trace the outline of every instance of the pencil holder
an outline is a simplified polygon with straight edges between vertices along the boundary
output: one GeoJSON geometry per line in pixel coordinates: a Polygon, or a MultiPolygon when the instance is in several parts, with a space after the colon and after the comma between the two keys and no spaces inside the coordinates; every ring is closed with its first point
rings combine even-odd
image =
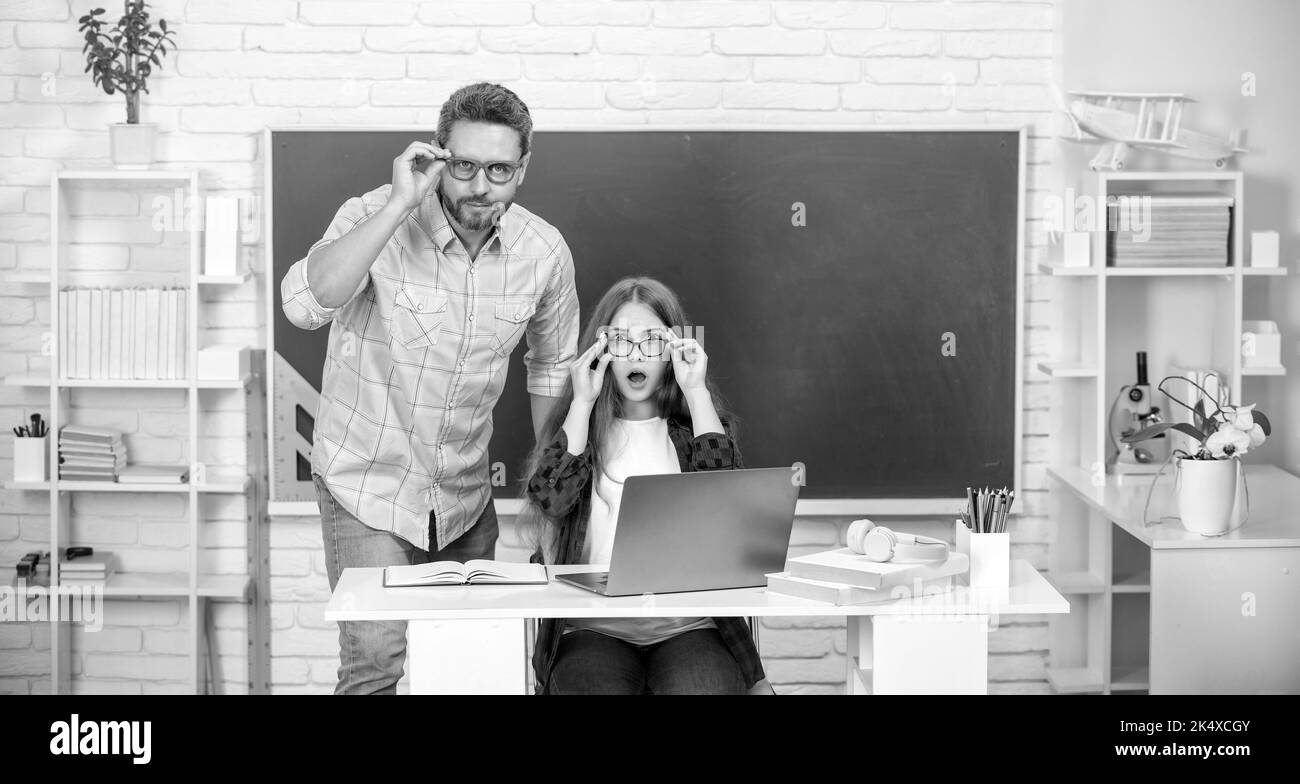
{"type": "Polygon", "coordinates": [[[973,533],[960,519],[956,519],[955,524],[956,551],[967,554],[969,559],[969,583],[970,587],[991,588],[1005,588],[1009,586],[1009,532],[995,533],[973,533]]]}
{"type": "Polygon", "coordinates": [[[18,482],[41,482],[46,481],[48,468],[48,437],[20,437],[14,436],[13,462],[14,480],[18,482]]]}

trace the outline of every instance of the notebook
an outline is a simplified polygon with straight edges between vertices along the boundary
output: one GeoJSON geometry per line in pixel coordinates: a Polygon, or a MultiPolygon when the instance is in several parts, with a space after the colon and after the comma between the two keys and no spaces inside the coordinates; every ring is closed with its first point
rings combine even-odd
{"type": "Polygon", "coordinates": [[[545,566],[541,564],[504,562],[484,559],[478,559],[462,563],[451,561],[442,561],[423,564],[392,566],[384,568],[383,587],[437,586],[444,585],[500,584],[508,585],[546,584],[548,580],[545,566]]]}
{"type": "Polygon", "coordinates": [[[128,464],[118,472],[118,482],[130,484],[176,484],[188,482],[189,470],[187,466],[183,466],[155,464],[128,464]]]}
{"type": "MultiPolygon", "coordinates": [[[[839,583],[794,577],[788,572],[767,574],[767,591],[839,605],[865,604],[891,601],[912,596],[913,585],[905,583],[879,589],[874,589],[839,583]]],[[[953,579],[949,576],[923,580],[925,590],[948,591],[953,579]]]]}
{"type": "Polygon", "coordinates": [[[79,556],[71,560],[63,560],[59,565],[62,572],[104,573],[112,570],[114,563],[114,555],[112,551],[98,550],[93,555],[79,556]]]}
{"type": "Polygon", "coordinates": [[[926,581],[967,572],[969,565],[968,555],[961,553],[950,553],[946,561],[934,563],[875,562],[845,547],[839,549],[787,559],[787,570],[791,577],[845,584],[868,589],[887,589],[896,585],[910,584],[917,579],[926,581]]]}
{"type": "Polygon", "coordinates": [[[111,551],[100,550],[89,556],[80,556],[72,560],[66,560],[60,563],[60,582],[65,583],[102,583],[115,574],[116,559],[111,551]]]}

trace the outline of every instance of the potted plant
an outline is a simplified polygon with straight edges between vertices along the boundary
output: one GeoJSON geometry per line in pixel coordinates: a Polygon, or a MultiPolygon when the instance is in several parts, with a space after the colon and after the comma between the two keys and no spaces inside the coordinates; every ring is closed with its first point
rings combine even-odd
{"type": "Polygon", "coordinates": [[[1187,530],[1204,535],[1221,535],[1229,530],[1241,468],[1240,458],[1250,450],[1261,445],[1272,431],[1268,418],[1253,406],[1220,406],[1204,388],[1184,376],[1171,376],[1163,379],[1157,388],[1171,400],[1192,412],[1192,423],[1159,423],[1123,438],[1125,443],[1133,443],[1153,437],[1172,429],[1192,438],[1192,450],[1175,449],[1172,456],[1177,462],[1176,477],[1178,510],[1183,525],[1187,530]],[[1199,390],[1201,396],[1192,407],[1165,389],[1165,384],[1175,380],[1184,381],[1199,390]],[[1207,412],[1206,400],[1215,408],[1213,412],[1207,412]]]}
{"type": "Polygon", "coordinates": [[[154,160],[155,125],[139,122],[140,92],[148,92],[147,81],[155,67],[160,68],[168,46],[175,46],[174,38],[165,21],[160,19],[155,30],[145,0],[125,0],[124,14],[113,27],[106,28],[107,22],[99,17],[106,12],[102,7],[94,9],[79,19],[79,31],[84,34],[83,52],[87,62],[85,71],[90,72],[95,85],[101,87],[108,96],[120,92],[126,98],[127,118],[125,123],[110,124],[110,137],[113,163],[120,168],[147,168],[154,160]]]}

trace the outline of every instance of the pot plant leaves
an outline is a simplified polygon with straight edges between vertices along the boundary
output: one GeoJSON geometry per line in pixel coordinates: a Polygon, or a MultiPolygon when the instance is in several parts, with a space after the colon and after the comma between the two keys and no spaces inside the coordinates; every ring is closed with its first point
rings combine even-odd
{"type": "Polygon", "coordinates": [[[127,123],[139,123],[139,95],[148,92],[147,82],[155,67],[162,68],[161,57],[166,54],[168,45],[175,47],[174,32],[169,29],[165,20],[158,20],[158,30],[154,28],[145,0],[124,0],[124,13],[115,26],[106,30],[107,21],[100,18],[106,11],[102,8],[96,8],[78,19],[79,29],[84,35],[83,50],[93,82],[109,95],[123,93],[127,107],[127,123]]]}
{"type": "Polygon", "coordinates": [[[1188,423],[1172,423],[1166,422],[1153,425],[1138,432],[1125,436],[1120,440],[1124,443],[1134,443],[1146,440],[1172,429],[1185,434],[1195,439],[1200,444],[1208,436],[1188,423]]]}
{"type": "Polygon", "coordinates": [[[1271,424],[1265,415],[1261,412],[1252,410],[1251,414],[1255,423],[1261,427],[1261,429],[1265,436],[1271,436],[1271,424]]]}

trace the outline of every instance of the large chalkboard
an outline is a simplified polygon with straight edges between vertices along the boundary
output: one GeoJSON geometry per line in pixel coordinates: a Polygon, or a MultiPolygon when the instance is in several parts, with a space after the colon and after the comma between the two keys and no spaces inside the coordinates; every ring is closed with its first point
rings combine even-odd
{"type": "MultiPolygon", "coordinates": [[[[805,465],[804,498],[955,498],[969,485],[1012,485],[1017,475],[1021,160],[1022,134],[1017,130],[737,131],[536,132],[533,159],[516,200],[561,230],[573,252],[583,317],[612,282],[631,273],[655,276],[679,292],[694,323],[703,327],[711,374],[741,420],[741,448],[749,466],[805,465]]],[[[290,326],[279,308],[279,280],[322,233],[343,201],[387,182],[393,158],[414,138],[432,138],[432,131],[313,130],[270,133],[272,376],[276,384],[272,427],[273,501],[314,501],[307,470],[315,392],[319,389],[327,333],[290,326]]],[[[520,342],[496,416],[490,458],[505,465],[510,485],[496,489],[497,497],[517,496],[517,471],[532,437],[520,342]]]]}

